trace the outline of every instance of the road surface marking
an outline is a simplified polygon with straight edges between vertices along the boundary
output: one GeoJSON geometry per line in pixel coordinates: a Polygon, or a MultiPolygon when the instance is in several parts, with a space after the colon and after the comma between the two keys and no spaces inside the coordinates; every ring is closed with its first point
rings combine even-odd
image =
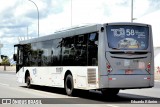
{"type": "Polygon", "coordinates": [[[107,106],[112,107],[119,107],[119,106],[107,104],[107,106]]]}
{"type": "Polygon", "coordinates": [[[0,83],[1,86],[9,86],[9,84],[0,83]]]}

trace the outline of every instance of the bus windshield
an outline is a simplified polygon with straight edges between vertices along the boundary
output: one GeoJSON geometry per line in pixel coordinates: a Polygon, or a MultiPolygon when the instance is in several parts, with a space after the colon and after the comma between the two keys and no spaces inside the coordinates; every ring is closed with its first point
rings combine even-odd
{"type": "Polygon", "coordinates": [[[148,48],[149,32],[149,27],[142,26],[128,25],[108,25],[106,28],[108,44],[109,48],[123,50],[146,50],[148,48]]]}

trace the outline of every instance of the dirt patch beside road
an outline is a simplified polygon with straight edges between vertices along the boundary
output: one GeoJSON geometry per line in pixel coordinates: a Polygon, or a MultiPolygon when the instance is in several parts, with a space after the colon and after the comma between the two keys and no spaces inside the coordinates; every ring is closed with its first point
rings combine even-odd
{"type": "Polygon", "coordinates": [[[6,66],[6,71],[4,71],[4,66],[0,66],[0,71],[9,72],[16,72],[16,66],[6,66]]]}

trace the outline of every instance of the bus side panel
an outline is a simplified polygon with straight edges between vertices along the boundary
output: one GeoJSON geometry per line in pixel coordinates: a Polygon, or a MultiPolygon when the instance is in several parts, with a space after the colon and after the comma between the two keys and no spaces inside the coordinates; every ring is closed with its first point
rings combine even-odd
{"type": "Polygon", "coordinates": [[[107,67],[106,64],[107,62],[105,57],[106,55],[105,54],[106,44],[105,46],[107,39],[106,41],[106,37],[105,33],[106,35],[106,31],[105,29],[102,33],[100,30],[99,35],[99,40],[98,55],[98,64],[99,78],[100,82],[99,80],[99,86],[100,88],[104,88],[108,87],[109,83],[108,85],[108,75],[107,77],[108,73],[106,67],[107,67]]]}
{"type": "Polygon", "coordinates": [[[26,71],[30,71],[29,72],[31,79],[31,84],[36,85],[46,86],[57,87],[64,88],[64,77],[66,72],[69,71],[70,71],[72,76],[73,76],[74,88],[77,89],[83,89],[87,90],[92,89],[98,89],[99,87],[98,82],[98,67],[96,66],[87,66],[89,67],[80,66],[72,67],[74,66],[70,67],[25,67],[22,69],[17,73],[18,81],[22,83],[26,82],[25,81],[25,75],[26,71]]]}
{"type": "Polygon", "coordinates": [[[71,71],[73,77],[74,87],[76,89],[82,89],[86,90],[93,89],[97,89],[99,88],[98,81],[98,67],[96,66],[90,66],[86,67],[82,66],[79,66],[75,67],[64,67],[64,71],[69,71],[67,70],[71,71]]]}
{"type": "Polygon", "coordinates": [[[150,86],[153,87],[154,87],[154,74],[149,76],[151,77],[150,80],[150,86]]]}
{"type": "Polygon", "coordinates": [[[25,74],[23,66],[16,74],[17,80],[17,82],[21,83],[25,83],[25,74]]]}
{"type": "Polygon", "coordinates": [[[62,87],[64,86],[63,78],[62,73],[62,71],[58,72],[56,72],[56,67],[25,67],[25,71],[26,71],[28,70],[30,74],[31,80],[31,84],[38,85],[47,86],[62,87]]]}
{"type": "MultiPolygon", "coordinates": [[[[153,36],[151,36],[150,43],[151,45],[150,46],[152,54],[151,56],[152,60],[151,58],[151,65],[152,63],[151,68],[151,78],[150,85],[153,86],[154,86],[154,72],[155,74],[154,67],[154,54],[153,41],[153,36]]],[[[150,35],[152,35],[152,30],[150,25],[150,35]]]]}

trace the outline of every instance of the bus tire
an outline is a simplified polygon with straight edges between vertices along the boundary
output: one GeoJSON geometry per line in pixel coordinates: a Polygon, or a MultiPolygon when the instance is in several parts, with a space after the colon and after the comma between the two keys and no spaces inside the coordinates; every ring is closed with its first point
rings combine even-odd
{"type": "Polygon", "coordinates": [[[27,88],[31,88],[31,80],[30,76],[27,76],[26,79],[26,84],[27,88]]]}
{"type": "Polygon", "coordinates": [[[74,85],[73,82],[73,78],[70,74],[68,75],[67,76],[65,80],[65,85],[64,83],[65,87],[65,90],[67,95],[70,96],[73,94],[74,85]]]}
{"type": "Polygon", "coordinates": [[[119,92],[120,89],[118,89],[114,88],[116,89],[110,88],[106,89],[102,89],[101,91],[104,96],[116,96],[119,92]]]}

